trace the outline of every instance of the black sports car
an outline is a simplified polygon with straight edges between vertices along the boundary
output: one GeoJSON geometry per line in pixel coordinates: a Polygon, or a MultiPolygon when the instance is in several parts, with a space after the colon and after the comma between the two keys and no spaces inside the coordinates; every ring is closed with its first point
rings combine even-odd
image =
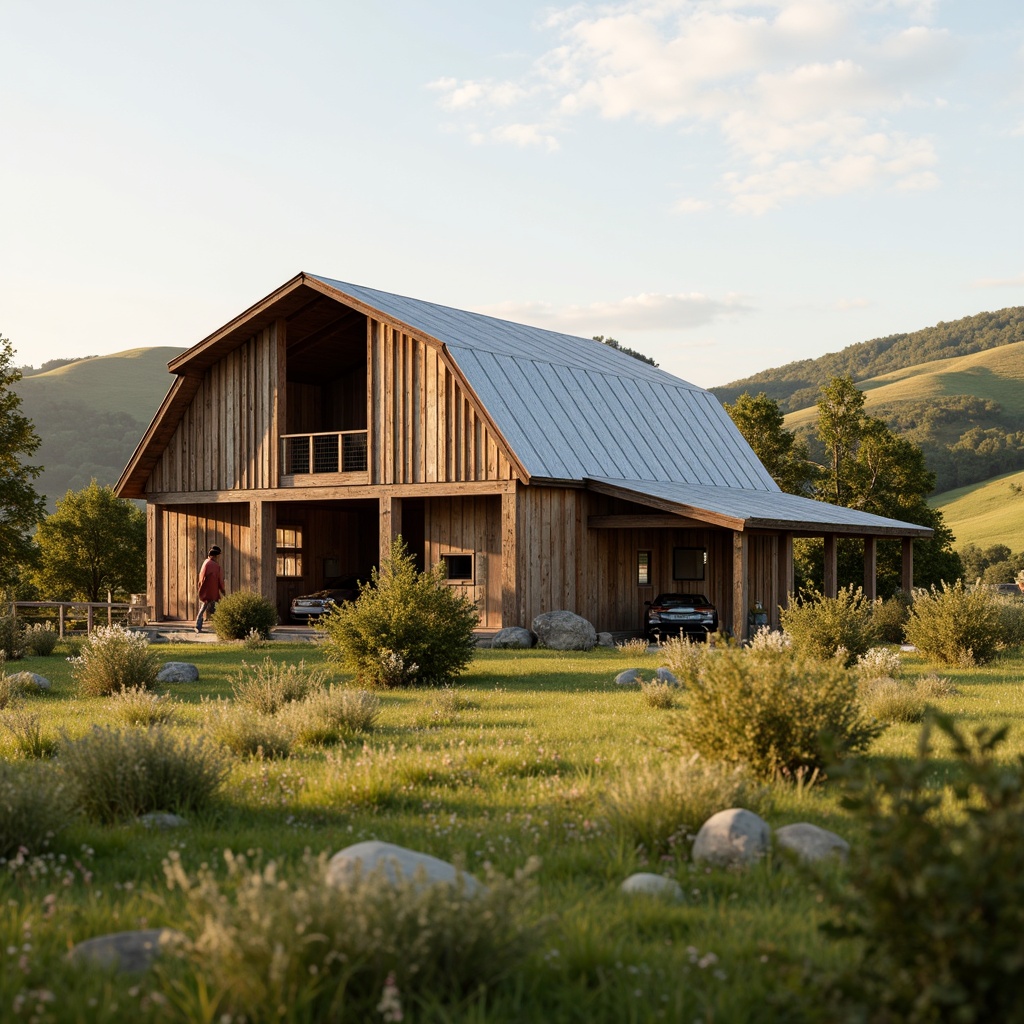
{"type": "Polygon", "coordinates": [[[323,614],[331,610],[335,605],[354,600],[358,595],[358,581],[355,576],[346,576],[326,579],[327,588],[314,593],[295,597],[290,603],[290,615],[294,622],[308,623],[319,618],[323,614]]]}
{"type": "Polygon", "coordinates": [[[682,634],[687,636],[706,639],[707,635],[718,630],[718,614],[713,604],[703,594],[663,593],[650,602],[645,602],[644,631],[648,639],[657,640],[682,634]]]}

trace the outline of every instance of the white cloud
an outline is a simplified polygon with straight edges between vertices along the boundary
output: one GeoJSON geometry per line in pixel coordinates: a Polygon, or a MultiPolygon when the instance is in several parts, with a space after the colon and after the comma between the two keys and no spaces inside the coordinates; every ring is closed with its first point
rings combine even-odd
{"type": "Polygon", "coordinates": [[[712,204],[704,200],[692,197],[680,198],[672,207],[674,212],[682,214],[688,214],[700,212],[710,209],[712,204]]]}
{"type": "Polygon", "coordinates": [[[991,288],[1020,287],[1024,286],[1024,272],[1015,276],[1006,278],[984,278],[972,282],[972,287],[979,288],[991,288]]]}
{"type": "MultiPolygon", "coordinates": [[[[479,138],[551,148],[570,120],[590,116],[611,120],[632,119],[684,131],[699,127],[716,130],[725,150],[725,169],[718,182],[738,211],[758,213],[798,198],[837,195],[881,186],[911,191],[935,186],[937,157],[929,138],[909,132],[901,120],[916,107],[937,108],[945,101],[933,91],[957,62],[958,44],[948,31],[930,26],[932,4],[886,0],[626,0],[610,4],[581,3],[550,14],[541,27],[558,38],[518,82],[445,78],[435,83],[447,111],[473,106],[474,116],[491,118],[490,131],[473,128],[479,138]]],[[[680,198],[680,212],[692,212],[704,198],[680,198]]]]}
{"type": "Polygon", "coordinates": [[[868,308],[871,304],[868,300],[862,297],[848,299],[840,299],[835,304],[835,309],[842,312],[859,309],[868,308]]]}

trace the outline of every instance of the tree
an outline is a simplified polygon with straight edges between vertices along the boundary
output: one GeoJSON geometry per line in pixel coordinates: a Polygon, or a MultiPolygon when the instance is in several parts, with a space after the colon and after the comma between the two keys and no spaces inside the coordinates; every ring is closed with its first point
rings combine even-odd
{"type": "Polygon", "coordinates": [[[808,494],[819,470],[809,457],[807,445],[783,426],[784,416],[778,403],[762,391],[755,397],[744,391],[732,405],[726,403],[724,407],[765,468],[784,492],[800,495],[808,494]]]}
{"type": "Polygon", "coordinates": [[[0,338],[0,587],[17,583],[19,566],[30,560],[34,550],[28,533],[45,511],[45,499],[36,493],[32,481],[41,473],[41,467],[27,465],[24,460],[31,457],[39,447],[40,440],[31,421],[20,412],[21,398],[12,388],[22,376],[13,363],[14,351],[8,339],[0,338]]]}
{"type": "Polygon", "coordinates": [[[55,512],[40,522],[36,536],[39,552],[39,564],[34,575],[40,591],[50,599],[83,599],[95,602],[104,599],[108,590],[120,597],[145,589],[146,518],[144,514],[129,501],[118,498],[109,486],[100,487],[94,479],[89,486],[78,492],[69,491],[57,503],[55,512]]]}
{"type": "Polygon", "coordinates": [[[856,485],[854,477],[854,460],[862,434],[865,415],[863,411],[864,394],[855,387],[851,377],[834,377],[821,388],[821,396],[817,404],[818,414],[817,434],[825,449],[826,456],[825,473],[818,490],[822,498],[836,505],[852,507],[847,495],[856,485]]]}
{"type": "Polygon", "coordinates": [[[638,360],[655,367],[659,365],[654,359],[634,349],[623,345],[614,338],[598,335],[591,338],[638,360]]]}

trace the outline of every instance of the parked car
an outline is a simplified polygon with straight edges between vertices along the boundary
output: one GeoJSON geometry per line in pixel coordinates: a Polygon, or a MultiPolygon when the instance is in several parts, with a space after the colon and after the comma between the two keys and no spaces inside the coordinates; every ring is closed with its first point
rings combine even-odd
{"type": "Polygon", "coordinates": [[[663,593],[650,602],[645,602],[644,633],[650,639],[655,640],[684,634],[689,637],[706,639],[707,635],[718,630],[718,615],[715,607],[703,594],[663,593]]]}
{"type": "Polygon", "coordinates": [[[307,624],[315,620],[338,604],[355,600],[358,595],[358,580],[354,575],[325,579],[325,589],[306,595],[296,596],[290,603],[290,615],[293,622],[307,624]]]}

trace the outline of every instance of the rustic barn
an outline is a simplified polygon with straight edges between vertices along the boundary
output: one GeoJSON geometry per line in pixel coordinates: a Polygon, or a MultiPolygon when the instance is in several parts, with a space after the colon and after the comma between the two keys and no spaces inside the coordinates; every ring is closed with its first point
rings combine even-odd
{"type": "Polygon", "coordinates": [[[207,547],[219,544],[229,589],[253,589],[275,602],[285,622],[291,598],[350,573],[364,579],[400,533],[423,566],[445,559],[450,580],[478,603],[483,629],[527,624],[542,611],[565,608],[581,613],[603,631],[639,631],[645,602],[662,591],[701,591],[717,605],[723,624],[743,636],[750,606],[759,601],[776,622],[793,589],[793,537],[824,536],[826,592],[836,592],[836,537],[864,538],[866,590],[874,594],[877,538],[902,538],[904,586],[912,583],[912,540],[932,533],[929,529],[782,493],[711,393],[601,343],[302,273],[168,364],[175,380],[116,487],[120,496],[146,500],[148,524],[148,601],[156,621],[192,619],[196,612],[195,574],[207,547]]]}

